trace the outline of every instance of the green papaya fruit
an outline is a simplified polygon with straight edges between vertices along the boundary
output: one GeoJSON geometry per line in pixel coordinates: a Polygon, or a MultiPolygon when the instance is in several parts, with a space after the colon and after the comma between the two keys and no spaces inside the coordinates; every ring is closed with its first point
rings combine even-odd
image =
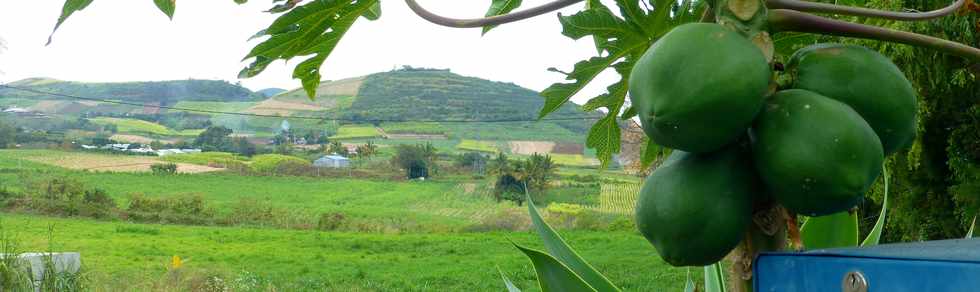
{"type": "Polygon", "coordinates": [[[910,144],[914,138],[916,129],[916,94],[911,84],[897,66],[886,57],[877,52],[861,46],[829,43],[813,45],[799,50],[793,55],[788,63],[787,68],[794,80],[792,88],[809,90],[845,103],[859,113],[875,131],[882,143],[886,156],[910,144]]]}
{"type": "Polygon", "coordinates": [[[810,91],[799,89],[791,89],[778,92],[770,99],[751,131],[753,155],[756,168],[769,193],[790,211],[809,216],[819,216],[844,211],[856,205],[880,173],[884,157],[881,143],[875,133],[859,114],[845,104],[810,91]]]}
{"type": "Polygon", "coordinates": [[[762,187],[751,164],[751,156],[741,146],[733,145],[712,153],[692,153],[676,151],[645,180],[636,204],[635,213],[638,230],[653,245],[664,260],[674,266],[703,266],[717,262],[727,255],[742,239],[751,220],[753,198],[762,191],[762,187]]]}
{"type": "Polygon", "coordinates": [[[629,92],[632,105],[637,108],[641,124],[647,136],[660,145],[689,152],[710,152],[725,146],[744,133],[762,107],[764,98],[768,91],[771,71],[766,59],[758,48],[739,34],[714,23],[692,23],[678,26],[656,41],[633,66],[629,81],[629,92]]]}

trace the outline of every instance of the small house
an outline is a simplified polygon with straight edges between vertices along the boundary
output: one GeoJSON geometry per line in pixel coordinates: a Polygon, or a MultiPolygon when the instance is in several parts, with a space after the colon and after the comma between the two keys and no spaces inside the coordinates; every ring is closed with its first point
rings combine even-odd
{"type": "Polygon", "coordinates": [[[350,167],[350,159],[342,156],[336,155],[326,155],[314,161],[313,166],[320,168],[345,168],[350,167]]]}

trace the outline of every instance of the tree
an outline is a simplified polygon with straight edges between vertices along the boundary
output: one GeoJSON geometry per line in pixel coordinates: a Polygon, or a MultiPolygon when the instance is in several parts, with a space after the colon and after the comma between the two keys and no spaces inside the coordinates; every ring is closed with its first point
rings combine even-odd
{"type": "Polygon", "coordinates": [[[406,172],[406,177],[410,179],[419,178],[425,178],[429,177],[430,170],[434,167],[437,154],[435,148],[429,143],[424,144],[410,145],[403,144],[396,147],[396,155],[392,157],[391,164],[402,169],[406,172]]]}
{"type": "Polygon", "coordinates": [[[231,143],[233,152],[246,156],[254,156],[257,152],[257,148],[255,145],[248,141],[248,139],[244,137],[233,137],[231,143]]]}
{"type": "Polygon", "coordinates": [[[204,151],[226,151],[230,149],[231,143],[229,135],[233,134],[231,130],[222,126],[213,126],[208,128],[197,136],[193,143],[195,146],[199,147],[204,151]]]}
{"type": "Polygon", "coordinates": [[[556,166],[548,155],[541,155],[536,153],[524,160],[512,161],[508,160],[505,154],[499,153],[497,157],[491,162],[488,168],[491,174],[497,177],[494,189],[494,193],[497,200],[508,200],[516,202],[518,205],[522,205],[525,199],[526,194],[539,194],[547,188],[551,179],[555,174],[556,166]]]}
{"type": "Polygon", "coordinates": [[[366,144],[361,145],[357,146],[357,152],[359,157],[365,158],[369,158],[377,154],[377,145],[373,143],[374,142],[369,140],[366,144]]]}
{"type": "Polygon", "coordinates": [[[16,144],[16,130],[13,126],[8,124],[4,122],[0,122],[0,148],[9,148],[16,144]]]}
{"type": "Polygon", "coordinates": [[[347,148],[339,141],[333,141],[328,145],[327,150],[328,153],[334,153],[346,157],[350,155],[348,148],[347,148]]]}

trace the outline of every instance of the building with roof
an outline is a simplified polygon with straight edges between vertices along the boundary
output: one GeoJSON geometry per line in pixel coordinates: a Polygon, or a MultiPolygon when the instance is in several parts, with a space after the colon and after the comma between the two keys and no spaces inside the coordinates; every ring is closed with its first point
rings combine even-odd
{"type": "Polygon", "coordinates": [[[313,162],[314,167],[321,168],[346,168],[350,167],[350,159],[342,156],[336,155],[326,155],[318,159],[313,162]]]}

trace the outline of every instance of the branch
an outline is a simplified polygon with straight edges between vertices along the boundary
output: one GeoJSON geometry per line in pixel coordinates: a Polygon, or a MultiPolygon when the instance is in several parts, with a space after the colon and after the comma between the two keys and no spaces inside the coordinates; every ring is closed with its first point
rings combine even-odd
{"type": "Polygon", "coordinates": [[[414,0],[405,0],[406,3],[413,12],[427,21],[444,26],[458,28],[473,28],[498,25],[523,20],[558,10],[580,2],[584,0],[558,0],[539,6],[520,11],[507,14],[483,18],[467,19],[459,19],[444,17],[433,13],[423,8],[414,0]]]}
{"type": "Polygon", "coordinates": [[[825,3],[814,2],[795,0],[766,0],[767,7],[773,9],[789,9],[806,12],[826,13],[842,15],[860,16],[889,19],[894,20],[924,20],[936,18],[948,15],[954,12],[964,5],[967,0],[958,0],[950,5],[940,9],[924,12],[898,12],[873,9],[859,7],[843,6],[825,3]]]}
{"type": "Polygon", "coordinates": [[[913,33],[831,19],[792,10],[776,9],[769,11],[768,19],[770,27],[775,31],[790,31],[830,35],[886,41],[905,44],[933,49],[949,54],[959,56],[974,62],[980,62],[980,49],[972,47],[959,43],[924,35],[913,33]]]}

